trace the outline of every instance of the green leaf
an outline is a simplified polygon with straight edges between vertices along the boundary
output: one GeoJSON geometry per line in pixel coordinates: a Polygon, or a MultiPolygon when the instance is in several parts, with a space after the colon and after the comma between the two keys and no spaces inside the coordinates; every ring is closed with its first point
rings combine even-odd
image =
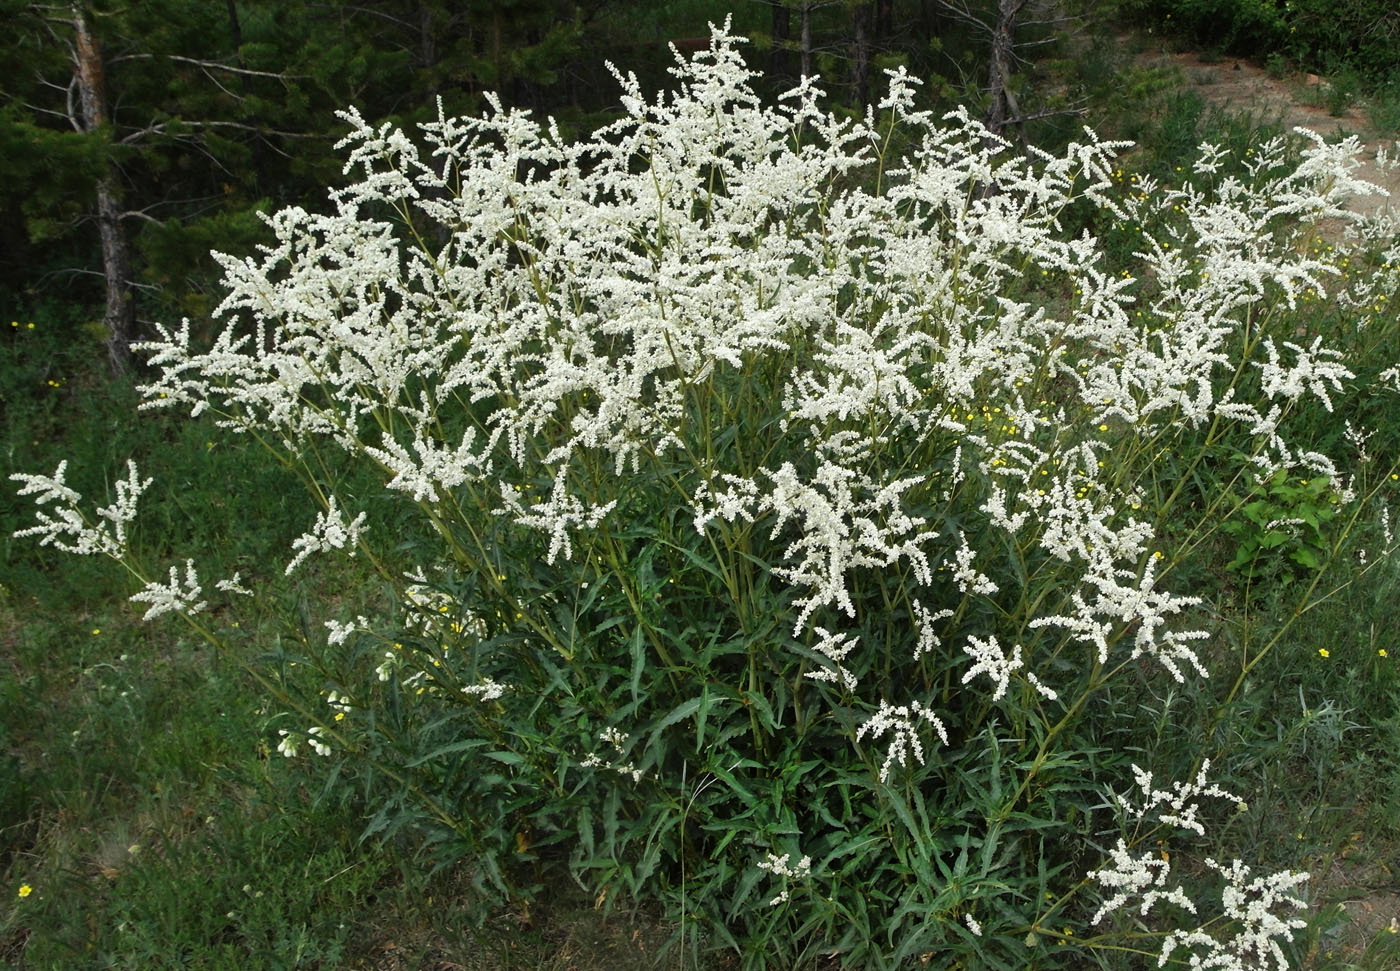
{"type": "Polygon", "coordinates": [[[699,709],[702,700],[699,696],[683,702],[675,707],[655,725],[650,734],[650,746],[658,748],[661,736],[665,729],[693,715],[699,709]]]}
{"type": "Polygon", "coordinates": [[[914,843],[920,857],[926,860],[934,855],[927,841],[926,827],[919,824],[902,794],[892,789],[887,789],[883,804],[889,807],[904,826],[906,831],[914,843]]]}
{"type": "Polygon", "coordinates": [[[631,656],[631,669],[629,685],[632,699],[636,703],[640,698],[640,683],[646,667],[647,655],[643,628],[640,623],[635,627],[629,642],[629,649],[631,656]]]}
{"type": "Polygon", "coordinates": [[[708,684],[703,687],[699,706],[696,713],[696,750],[703,750],[706,721],[708,716],[712,700],[708,684]]]}
{"type": "Polygon", "coordinates": [[[1303,546],[1292,550],[1289,554],[1290,559],[1302,566],[1314,570],[1321,570],[1324,561],[1317,551],[1311,547],[1303,546]]]}
{"type": "Polygon", "coordinates": [[[404,763],[406,767],[416,767],[439,759],[451,754],[483,747],[488,744],[488,739],[473,738],[460,740],[444,745],[424,755],[404,763]]]}
{"type": "Polygon", "coordinates": [[[759,723],[763,728],[771,732],[775,732],[783,728],[768,701],[761,692],[741,692],[741,703],[750,708],[757,714],[759,723]]]}

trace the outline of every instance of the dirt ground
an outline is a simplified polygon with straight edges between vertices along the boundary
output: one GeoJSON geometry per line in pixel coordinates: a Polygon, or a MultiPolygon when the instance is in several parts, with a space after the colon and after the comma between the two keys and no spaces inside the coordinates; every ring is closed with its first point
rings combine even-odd
{"type": "Polygon", "coordinates": [[[1286,129],[1307,128],[1328,138],[1340,134],[1357,135],[1363,144],[1362,165],[1356,176],[1386,190],[1389,196],[1355,196],[1350,205],[1357,212],[1389,211],[1400,217],[1400,166],[1383,168],[1377,164],[1377,152],[1384,151],[1391,159],[1400,154],[1400,147],[1394,137],[1379,138],[1371,124],[1364,101],[1355,99],[1343,114],[1332,114],[1327,106],[1331,89],[1328,79],[1314,75],[1275,77],[1259,65],[1232,58],[1213,57],[1191,52],[1166,53],[1152,50],[1137,57],[1142,66],[1175,66],[1182,77],[1208,103],[1247,113],[1264,120],[1280,122],[1286,129]]]}

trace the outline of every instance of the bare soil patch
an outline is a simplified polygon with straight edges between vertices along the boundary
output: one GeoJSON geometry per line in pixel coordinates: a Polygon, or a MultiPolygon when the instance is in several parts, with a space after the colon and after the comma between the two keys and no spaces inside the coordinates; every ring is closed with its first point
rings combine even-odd
{"type": "Polygon", "coordinates": [[[1356,176],[1384,189],[1390,195],[1357,197],[1351,201],[1352,210],[1363,213],[1386,211],[1400,215],[1400,168],[1378,166],[1378,152],[1394,158],[1400,150],[1394,137],[1382,137],[1371,124],[1364,100],[1355,99],[1342,114],[1333,114],[1328,108],[1332,81],[1315,75],[1278,78],[1250,61],[1204,55],[1197,52],[1147,51],[1136,58],[1141,67],[1177,69],[1185,87],[1198,93],[1204,101],[1223,109],[1250,115],[1259,120],[1278,123],[1287,130],[1304,127],[1330,139],[1350,135],[1356,136],[1362,144],[1361,165],[1356,176]]]}

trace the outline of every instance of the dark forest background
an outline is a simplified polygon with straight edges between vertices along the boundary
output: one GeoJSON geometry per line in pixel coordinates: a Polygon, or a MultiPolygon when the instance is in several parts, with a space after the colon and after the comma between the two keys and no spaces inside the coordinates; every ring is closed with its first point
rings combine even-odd
{"type": "Polygon", "coordinates": [[[280,0],[141,0],[54,4],[0,0],[0,222],[0,312],[18,326],[42,317],[48,330],[105,350],[114,370],[129,366],[126,342],[149,332],[148,320],[205,319],[218,301],[217,274],[208,251],[248,252],[263,231],[258,215],[292,204],[315,205],[342,178],[334,144],[346,128],[334,113],[353,104],[369,121],[409,125],[434,115],[438,99],[448,114],[480,112],[487,92],[560,121],[567,137],[607,121],[617,109],[617,86],[604,65],[609,60],[637,73],[645,91],[666,85],[672,43],[686,53],[706,43],[708,23],[732,14],[735,30],[751,38],[750,64],[765,72],[760,91],[771,98],[803,73],[819,73],[829,94],[854,111],[879,97],[882,69],[901,64],[921,78],[934,105],[971,104],[997,128],[1050,148],[1079,130],[1079,112],[1114,75],[1094,50],[1093,35],[1131,25],[1161,26],[1228,54],[1288,56],[1300,68],[1354,71],[1375,85],[1393,81],[1400,58],[1400,14],[1388,0],[990,0],[579,0],[366,0],[360,4],[280,0]]]}

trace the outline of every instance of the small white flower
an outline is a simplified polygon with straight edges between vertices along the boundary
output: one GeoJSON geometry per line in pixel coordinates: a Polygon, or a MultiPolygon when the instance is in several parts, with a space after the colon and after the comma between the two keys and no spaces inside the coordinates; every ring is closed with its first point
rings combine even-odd
{"type": "Polygon", "coordinates": [[[1114,866],[1090,872],[1088,876],[1101,886],[1115,891],[1114,895],[1105,901],[1089,922],[1096,927],[1103,918],[1119,909],[1132,899],[1137,898],[1135,905],[1140,915],[1146,916],[1158,902],[1164,900],[1175,904],[1192,914],[1196,914],[1196,906],[1179,885],[1166,890],[1167,881],[1171,870],[1169,861],[1148,851],[1133,857],[1123,840],[1119,839],[1109,855],[1114,866]]]}
{"type": "Polygon", "coordinates": [[[148,621],[165,613],[176,612],[191,615],[208,608],[207,602],[198,599],[202,592],[193,560],[186,560],[183,578],[177,566],[170,569],[168,583],[148,582],[143,590],[131,596],[129,600],[140,603],[147,603],[149,606],[142,619],[148,621]]]}
{"type": "Polygon", "coordinates": [[[372,626],[369,620],[365,615],[360,615],[352,622],[344,623],[334,620],[328,620],[324,624],[328,631],[327,640],[328,645],[337,646],[343,644],[357,631],[369,630],[372,626]]]}
{"type": "Polygon", "coordinates": [[[1015,645],[1009,654],[1003,651],[994,635],[984,639],[971,635],[962,650],[976,662],[963,675],[960,683],[967,684],[979,674],[985,674],[996,686],[991,700],[998,701],[1004,696],[1008,688],[1011,675],[1023,667],[1021,645],[1015,645]]]}
{"type": "MultiPolygon", "coordinates": [[[[781,856],[768,852],[765,859],[756,864],[758,869],[787,880],[806,880],[811,874],[811,857],[803,855],[794,865],[791,852],[781,856]]],[[[786,887],[768,901],[770,906],[776,906],[788,902],[791,898],[791,890],[786,887]]]]}
{"type": "Polygon", "coordinates": [[[765,859],[757,864],[758,868],[779,876],[796,879],[805,879],[811,872],[811,856],[804,856],[794,864],[791,852],[780,856],[770,852],[765,859]]]}
{"type": "Polygon", "coordinates": [[[465,685],[460,689],[463,694],[477,699],[481,701],[495,701],[504,695],[506,687],[489,678],[485,678],[477,684],[465,685]]]}
{"type": "Polygon", "coordinates": [[[1142,798],[1142,802],[1130,801],[1124,796],[1116,796],[1118,803],[1133,819],[1147,820],[1152,813],[1162,822],[1205,835],[1205,829],[1198,817],[1201,797],[1219,798],[1242,806],[1244,801],[1206,779],[1211,764],[1209,759],[1203,761],[1195,780],[1189,783],[1172,782],[1169,789],[1153,789],[1153,774],[1140,768],[1135,763],[1131,767],[1142,798]]]}
{"type": "Polygon", "coordinates": [[[599,735],[599,739],[609,744],[619,754],[623,754],[625,750],[625,745],[629,741],[630,736],[616,728],[611,726],[604,729],[599,735]]]}
{"type": "Polygon", "coordinates": [[[400,658],[393,651],[383,653],[384,660],[376,668],[375,673],[378,681],[383,682],[389,681],[393,670],[400,664],[400,658]]]}
{"type": "Polygon", "coordinates": [[[921,766],[926,762],[916,720],[931,724],[944,746],[948,745],[948,736],[944,723],[934,712],[915,701],[907,706],[893,706],[882,700],[880,709],[857,729],[856,740],[860,741],[868,734],[875,740],[888,734],[892,736],[879,776],[881,783],[886,782],[894,765],[908,766],[910,757],[921,766]]]}
{"type": "Polygon", "coordinates": [[[312,552],[322,552],[334,549],[348,549],[353,556],[367,515],[362,512],[347,524],[338,506],[336,498],[332,495],[327,500],[327,511],[318,515],[312,530],[293,541],[292,547],[296,554],[284,571],[289,576],[312,552]]]}
{"type": "Polygon", "coordinates": [[[40,545],[50,545],[62,551],[80,555],[101,554],[120,559],[127,550],[127,527],[136,517],[138,500],[151,484],[153,479],[139,479],[135,462],[127,461],[127,478],[117,480],[114,485],[116,496],[113,504],[97,509],[97,522],[90,522],[78,508],[83,497],[65,484],[67,461],[61,461],[52,476],[15,473],[9,479],[22,483],[17,495],[35,497],[37,525],[14,532],[16,538],[35,536],[40,537],[40,545]],[[52,513],[44,508],[51,503],[52,513]]]}
{"type": "Polygon", "coordinates": [[[937,622],[954,617],[954,610],[944,609],[931,613],[920,602],[912,601],[910,605],[917,632],[917,640],[912,657],[917,660],[926,655],[931,654],[943,644],[935,632],[937,622]]]}
{"type": "Polygon", "coordinates": [[[966,536],[960,533],[959,537],[960,543],[955,555],[956,565],[954,571],[954,579],[962,593],[973,593],[986,596],[998,592],[998,585],[972,566],[975,555],[968,543],[966,536]]]}
{"type": "Polygon", "coordinates": [[[1253,362],[1262,372],[1264,392],[1269,395],[1292,401],[1308,389],[1318,398],[1329,412],[1334,409],[1328,390],[1340,391],[1344,380],[1352,378],[1354,374],[1337,360],[1341,356],[1339,352],[1322,347],[1321,340],[1318,336],[1307,350],[1292,342],[1285,341],[1283,345],[1296,355],[1296,363],[1289,369],[1280,364],[1278,352],[1271,338],[1265,338],[1263,344],[1270,360],[1266,362],[1253,362]]]}
{"type": "Polygon", "coordinates": [[[308,729],[307,741],[310,747],[320,756],[329,756],[332,750],[330,746],[321,740],[324,731],[318,726],[314,726],[308,729]]]}
{"type": "Polygon", "coordinates": [[[806,673],[807,677],[817,681],[839,684],[849,691],[853,691],[857,685],[856,677],[841,664],[850,652],[858,645],[859,639],[847,634],[832,634],[822,627],[816,627],[815,631],[819,639],[813,646],[813,650],[827,658],[833,666],[806,673]]]}
{"type": "MultiPolygon", "coordinates": [[[[632,762],[621,763],[604,760],[595,753],[590,753],[579,763],[583,767],[606,769],[631,778],[634,783],[639,782],[646,774],[632,762]]],[[[599,739],[609,744],[619,758],[625,754],[623,747],[629,739],[628,735],[613,727],[608,727],[599,734],[599,739]]]]}
{"type": "Polygon", "coordinates": [[[282,755],[289,758],[293,757],[297,754],[298,746],[298,739],[286,730],[279,730],[280,741],[277,748],[282,755]]]}
{"type": "Polygon", "coordinates": [[[253,596],[252,591],[241,585],[241,576],[239,572],[235,572],[232,577],[216,581],[215,586],[219,591],[242,596],[253,596]]]}

